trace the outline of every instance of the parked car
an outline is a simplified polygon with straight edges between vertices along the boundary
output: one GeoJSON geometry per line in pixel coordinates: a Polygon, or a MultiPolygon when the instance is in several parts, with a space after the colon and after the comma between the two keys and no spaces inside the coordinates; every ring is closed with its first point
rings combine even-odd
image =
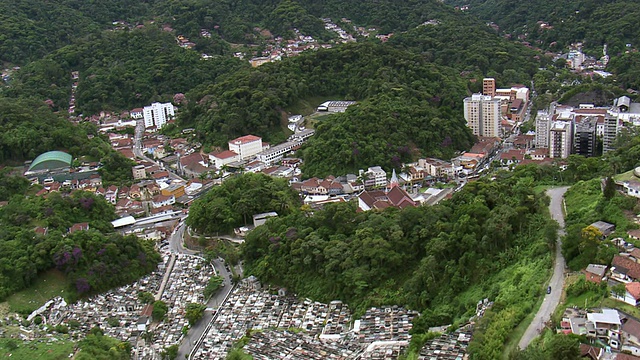
{"type": "Polygon", "coordinates": [[[547,290],[547,294],[550,294],[551,292],[551,286],[548,286],[547,290]]]}

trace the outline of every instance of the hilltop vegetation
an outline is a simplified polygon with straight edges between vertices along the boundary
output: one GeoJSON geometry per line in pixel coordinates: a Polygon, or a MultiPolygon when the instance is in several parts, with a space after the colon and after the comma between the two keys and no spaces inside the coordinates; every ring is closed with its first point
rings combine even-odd
{"type": "Polygon", "coordinates": [[[587,48],[592,50],[594,54],[600,56],[604,43],[609,46],[610,54],[615,55],[625,50],[627,42],[637,47],[636,41],[640,36],[640,30],[635,24],[640,14],[637,1],[627,0],[609,0],[605,1],[587,0],[556,1],[552,0],[538,0],[523,2],[514,2],[503,0],[447,0],[450,5],[469,5],[469,12],[484,20],[491,21],[499,25],[501,30],[516,35],[525,35],[527,41],[534,45],[547,49],[556,50],[562,49],[574,42],[583,42],[587,48]],[[541,28],[539,22],[545,22],[552,27],[541,28]]]}
{"type": "Polygon", "coordinates": [[[149,27],[141,30],[98,33],[54,52],[41,60],[33,62],[21,69],[6,92],[10,97],[36,97],[40,100],[52,99],[54,110],[66,109],[71,92],[71,71],[79,71],[80,75],[76,92],[76,113],[94,114],[104,110],[116,111],[125,110],[146,105],[153,101],[170,100],[174,94],[188,91],[197,84],[214,82],[219,76],[249,65],[232,58],[218,57],[204,61],[197,52],[184,49],[177,46],[173,35],[154,27],[149,27]]]}
{"type": "Polygon", "coordinates": [[[298,208],[300,201],[297,193],[290,188],[286,180],[272,177],[262,174],[247,173],[226,180],[221,186],[213,188],[202,197],[195,201],[190,207],[189,216],[186,221],[188,225],[203,234],[225,233],[231,233],[234,228],[251,223],[254,214],[276,211],[281,216],[289,214],[292,210],[298,208]]]}
{"type": "Polygon", "coordinates": [[[355,203],[330,204],[310,216],[300,211],[273,220],[249,233],[243,246],[247,274],[254,274],[264,281],[287,288],[300,295],[323,301],[343,299],[358,313],[372,305],[398,304],[422,311],[422,315],[414,322],[414,333],[426,333],[428,326],[448,324],[462,319],[473,311],[478,300],[487,297],[496,301],[491,320],[484,326],[474,351],[489,360],[505,341],[504,336],[532,309],[537,295],[541,293],[549,262],[549,249],[555,238],[555,225],[548,221],[545,197],[532,192],[532,178],[511,176],[492,182],[483,180],[471,183],[449,201],[432,207],[409,208],[402,210],[390,208],[382,212],[357,212],[355,203]]]}
{"type": "Polygon", "coordinates": [[[69,289],[70,298],[88,293],[99,292],[133,281],[155,269],[160,260],[151,243],[139,239],[134,235],[124,237],[114,232],[109,221],[115,218],[113,207],[104,198],[85,192],[75,192],[68,197],[56,192],[50,194],[45,198],[14,195],[6,206],[0,208],[0,250],[3,260],[0,264],[0,299],[26,287],[37,277],[38,273],[55,267],[63,271],[73,287],[69,289]],[[74,223],[87,222],[90,230],[67,234],[68,230],[74,223]],[[47,233],[43,235],[34,233],[36,226],[47,228],[47,233]]]}

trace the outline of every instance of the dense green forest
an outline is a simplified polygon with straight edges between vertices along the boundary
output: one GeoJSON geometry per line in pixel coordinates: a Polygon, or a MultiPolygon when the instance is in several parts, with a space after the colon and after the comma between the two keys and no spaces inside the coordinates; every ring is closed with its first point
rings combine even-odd
{"type": "Polygon", "coordinates": [[[550,263],[549,250],[555,239],[555,223],[548,221],[546,197],[532,191],[533,179],[505,173],[499,181],[483,180],[471,183],[449,201],[432,207],[409,208],[402,210],[390,208],[382,212],[356,212],[355,202],[331,204],[309,216],[306,212],[297,211],[288,216],[280,217],[256,229],[247,236],[243,249],[247,274],[254,274],[264,281],[285,287],[300,295],[324,301],[339,299],[347,301],[358,314],[371,305],[398,304],[422,311],[422,316],[413,323],[416,334],[426,333],[426,327],[450,323],[475,309],[476,301],[487,296],[497,302],[489,319],[502,321],[488,322],[481,330],[474,351],[487,359],[495,358],[488,354],[499,353],[505,338],[494,334],[514,327],[532,309],[550,263]]]}
{"type": "Polygon", "coordinates": [[[38,273],[55,267],[63,272],[73,285],[69,292],[69,299],[89,293],[101,292],[133,281],[155,269],[160,258],[150,242],[140,240],[134,235],[124,237],[114,232],[110,222],[115,218],[113,207],[102,197],[84,192],[75,192],[68,197],[56,192],[45,197],[28,197],[18,194],[13,195],[6,206],[0,207],[0,250],[2,257],[0,264],[0,299],[26,287],[37,277],[38,273]],[[74,223],[88,222],[90,231],[81,231],[68,234],[68,230],[74,223]],[[36,234],[35,229],[37,225],[48,229],[45,235],[36,234]]]}
{"type": "Polygon", "coordinates": [[[601,56],[603,44],[608,44],[610,55],[616,55],[626,50],[626,44],[630,43],[634,47],[638,46],[637,40],[640,36],[640,30],[635,24],[640,14],[637,1],[629,0],[608,0],[604,1],[590,0],[573,0],[569,1],[537,0],[522,2],[516,2],[504,0],[447,0],[447,4],[458,5],[469,5],[469,12],[484,20],[491,21],[499,25],[502,31],[516,35],[524,35],[526,40],[535,46],[552,50],[560,50],[575,42],[582,42],[594,55],[601,56]],[[552,27],[541,28],[540,22],[545,22],[552,27]]]}
{"type": "Polygon", "coordinates": [[[77,113],[89,115],[105,110],[125,110],[146,105],[153,101],[167,101],[172,99],[174,94],[188,91],[197,84],[214,82],[221,74],[231,73],[238,69],[249,65],[229,57],[218,57],[204,61],[199,53],[178,47],[173,35],[156,27],[128,31],[104,32],[94,34],[76,43],[56,51],[42,59],[31,63],[21,69],[6,91],[8,97],[36,97],[42,100],[49,99],[53,101],[53,109],[67,109],[71,91],[71,71],[79,71],[80,75],[76,92],[77,113]]]}
{"type": "Polygon", "coordinates": [[[233,43],[259,43],[263,38],[258,29],[267,28],[276,36],[290,36],[292,29],[297,28],[304,34],[328,40],[332,35],[324,29],[319,17],[330,16],[339,19],[343,17],[353,19],[358,25],[378,28],[383,33],[403,31],[435,17],[448,17],[452,13],[448,7],[435,0],[415,2],[396,2],[389,0],[374,2],[348,2],[333,0],[312,1],[308,0],[248,0],[226,1],[186,0],[149,0],[133,4],[122,0],[103,1],[99,3],[76,0],[19,0],[15,2],[0,4],[0,62],[9,62],[21,64],[41,58],[48,53],[64,46],[83,36],[116,27],[114,21],[126,21],[133,25],[148,25],[152,22],[166,24],[195,41],[198,49],[207,52],[220,46],[222,41],[233,43]],[[202,28],[211,30],[212,38],[197,38],[202,28]]]}
{"type": "Polygon", "coordinates": [[[301,205],[298,194],[290,188],[286,180],[272,177],[262,174],[247,173],[226,180],[221,186],[213,188],[202,197],[195,201],[190,207],[189,216],[186,224],[203,234],[231,233],[234,228],[251,223],[254,214],[276,211],[281,216],[286,215],[301,205]]]}
{"type": "MultiPolygon", "coordinates": [[[[53,150],[61,150],[69,153],[75,158],[82,158],[87,160],[101,162],[103,166],[100,171],[103,181],[108,184],[127,182],[132,179],[131,167],[132,161],[112,149],[107,140],[98,134],[96,127],[90,123],[75,125],[54,112],[43,102],[32,99],[13,99],[0,96],[0,165],[20,165],[27,160],[32,160],[42,153],[53,150]]],[[[10,198],[11,192],[0,186],[0,199],[10,198]]],[[[7,184],[12,190],[14,185],[7,184]]],[[[3,177],[1,181],[7,181],[3,177]]]]}

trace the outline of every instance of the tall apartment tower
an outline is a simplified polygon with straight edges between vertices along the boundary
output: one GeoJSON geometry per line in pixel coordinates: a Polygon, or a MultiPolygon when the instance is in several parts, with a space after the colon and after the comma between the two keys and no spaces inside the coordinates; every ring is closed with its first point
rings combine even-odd
{"type": "Polygon", "coordinates": [[[552,123],[552,125],[549,134],[549,158],[566,158],[570,155],[572,148],[572,122],[556,121],[552,123]]]}
{"type": "Polygon", "coordinates": [[[534,140],[536,148],[549,148],[549,133],[551,125],[551,119],[552,115],[546,110],[542,110],[537,113],[535,124],[535,140],[534,140]]]}
{"type": "Polygon", "coordinates": [[[156,102],[148,106],[144,107],[143,113],[145,128],[149,128],[154,126],[158,129],[162,128],[166,123],[169,120],[175,115],[173,105],[170,103],[162,103],[156,102]]]}
{"type": "Polygon", "coordinates": [[[614,150],[614,143],[616,139],[617,134],[619,130],[618,127],[619,122],[617,117],[609,114],[605,115],[604,124],[603,147],[603,154],[614,150]]]}
{"type": "Polygon", "coordinates": [[[494,97],[496,94],[496,83],[494,78],[484,78],[483,81],[483,95],[494,97]]]}
{"type": "Polygon", "coordinates": [[[590,116],[575,122],[574,135],[574,153],[588,157],[596,156],[596,143],[597,121],[597,117],[590,116]]]}
{"type": "Polygon", "coordinates": [[[480,94],[473,94],[472,97],[464,98],[464,115],[467,122],[467,126],[471,129],[473,134],[477,136],[492,137],[500,137],[500,122],[501,118],[500,105],[500,100],[480,94]]]}

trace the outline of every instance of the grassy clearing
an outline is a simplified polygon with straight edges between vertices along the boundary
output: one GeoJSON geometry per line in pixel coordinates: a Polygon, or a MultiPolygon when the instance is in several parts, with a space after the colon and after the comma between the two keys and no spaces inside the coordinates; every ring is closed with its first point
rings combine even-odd
{"type": "Polygon", "coordinates": [[[7,300],[11,311],[21,313],[29,313],[41,306],[47,301],[57,296],[65,296],[68,291],[69,283],[61,272],[57,270],[50,270],[41,274],[35,282],[28,288],[11,295],[7,300]]]}
{"type": "Polygon", "coordinates": [[[519,325],[514,328],[510,333],[505,344],[504,350],[502,358],[506,360],[509,358],[509,354],[516,349],[520,341],[526,330],[534,318],[543,301],[544,296],[540,296],[537,302],[533,307],[534,311],[533,311],[522,320],[519,325]]]}
{"type": "Polygon", "coordinates": [[[611,298],[606,298],[601,302],[601,307],[614,308],[622,311],[639,319],[640,319],[640,309],[618,300],[611,298]]]}
{"type": "Polygon", "coordinates": [[[0,341],[0,357],[7,358],[14,360],[57,360],[68,359],[69,354],[74,353],[74,343],[66,340],[48,342],[48,340],[25,342],[19,340],[2,338],[0,341]],[[17,348],[12,349],[11,343],[17,345],[17,348]]]}
{"type": "Polygon", "coordinates": [[[314,97],[310,97],[305,99],[300,100],[286,109],[289,113],[294,114],[300,114],[304,116],[310,115],[315,112],[318,106],[322,103],[329,100],[341,99],[341,96],[318,96],[314,97]]]}
{"type": "Polygon", "coordinates": [[[556,186],[552,185],[538,185],[534,187],[534,192],[537,194],[543,193],[547,190],[556,186]]]}

